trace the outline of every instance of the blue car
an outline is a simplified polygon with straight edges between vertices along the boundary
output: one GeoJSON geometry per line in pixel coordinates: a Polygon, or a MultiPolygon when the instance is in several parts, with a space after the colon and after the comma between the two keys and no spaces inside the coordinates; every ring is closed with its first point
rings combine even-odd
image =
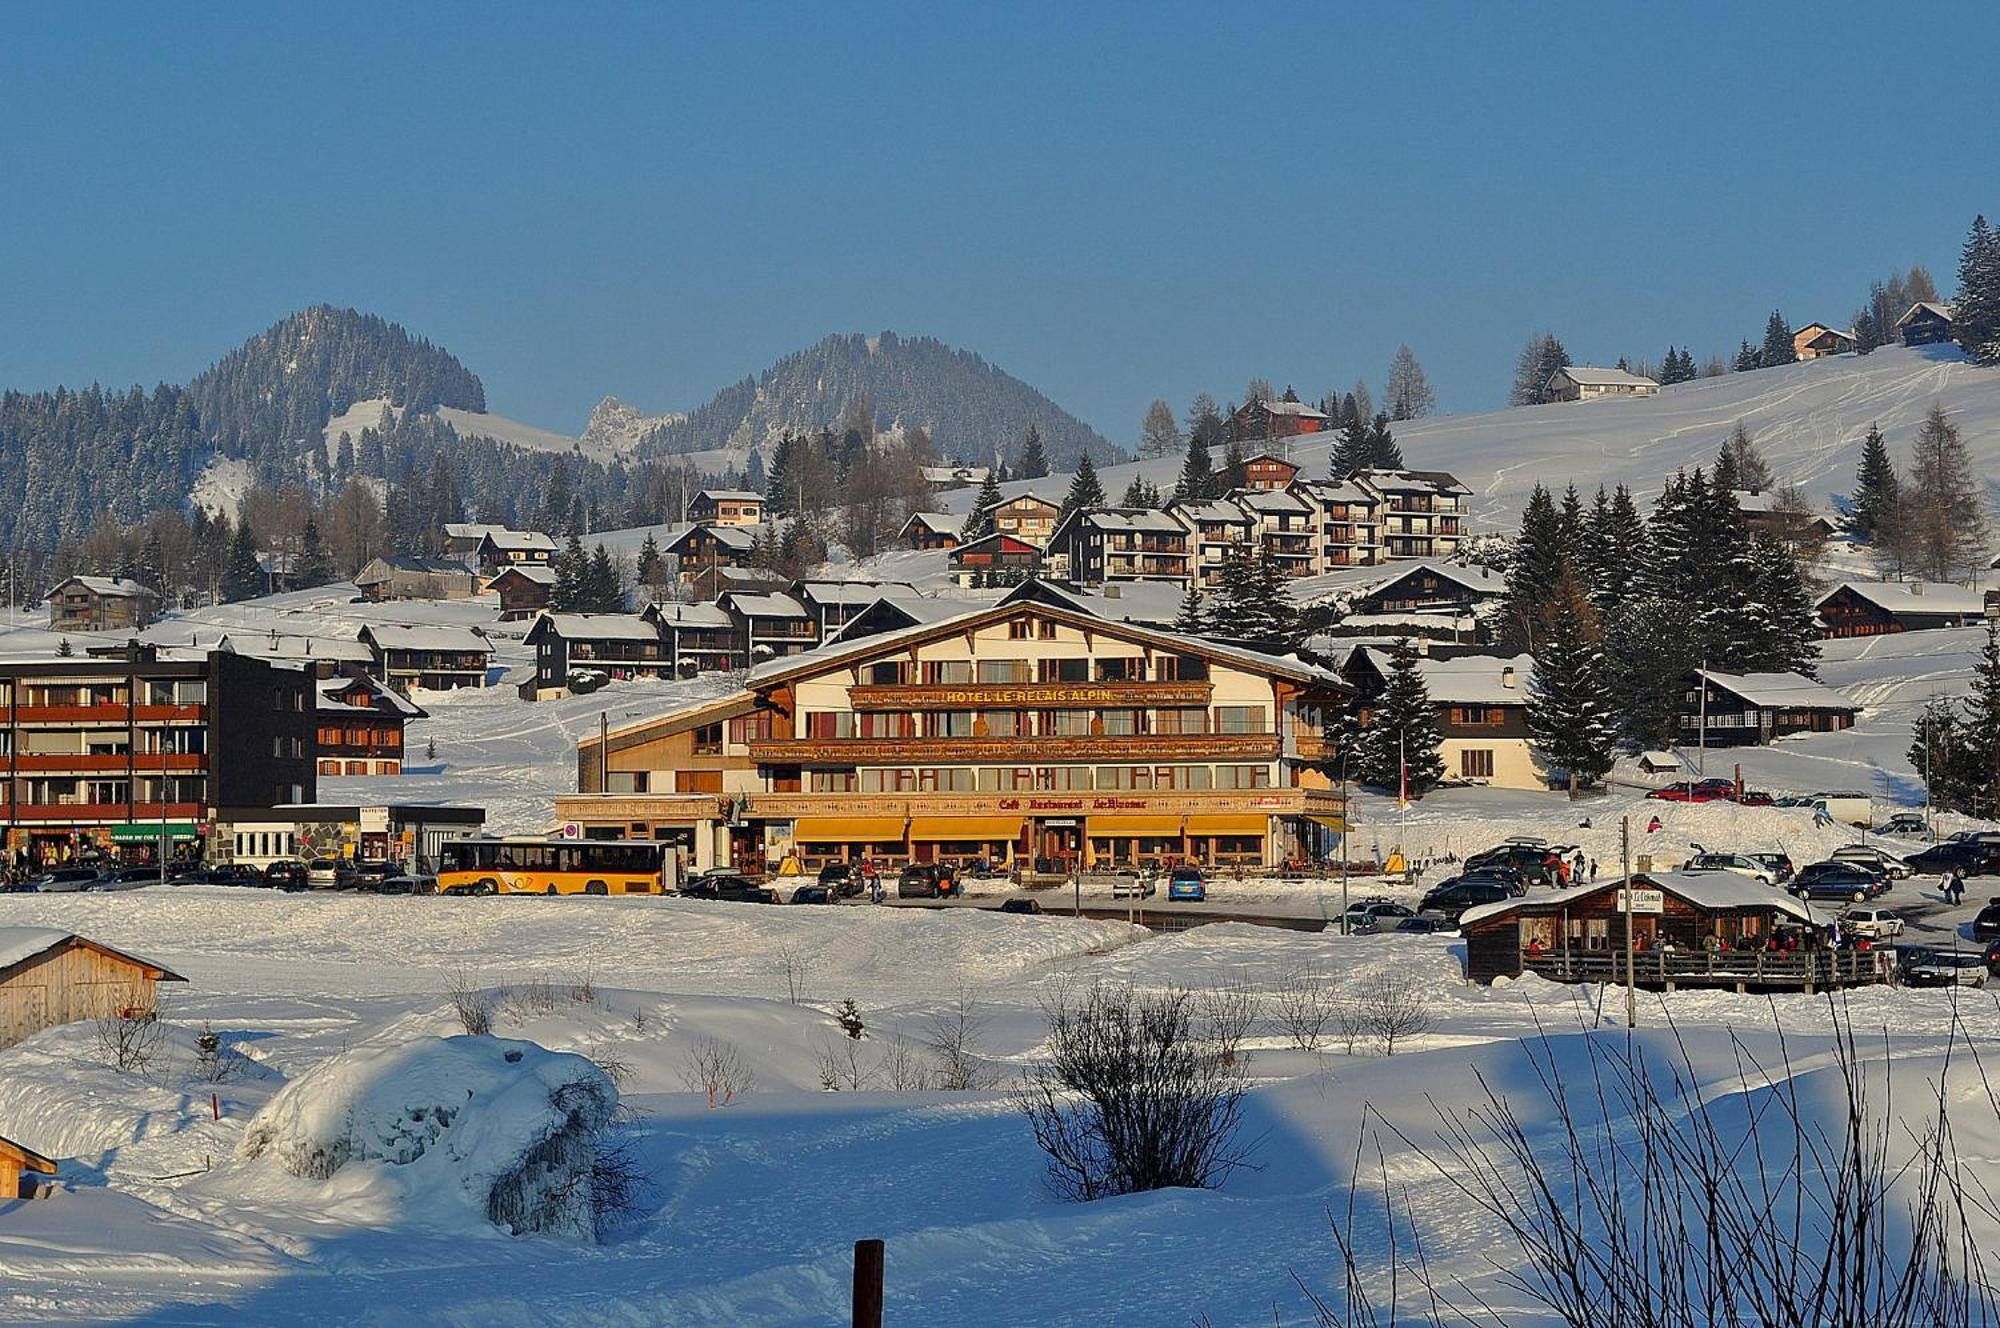
{"type": "Polygon", "coordinates": [[[1181,900],[1197,902],[1206,902],[1205,878],[1199,867],[1178,867],[1173,869],[1169,879],[1167,894],[1168,900],[1181,900]]]}

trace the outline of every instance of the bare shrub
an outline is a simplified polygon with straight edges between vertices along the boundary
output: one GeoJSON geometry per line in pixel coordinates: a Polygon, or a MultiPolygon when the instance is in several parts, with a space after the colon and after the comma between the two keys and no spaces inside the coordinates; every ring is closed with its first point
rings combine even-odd
{"type": "Polygon", "coordinates": [[[583,1054],[600,1068],[622,1092],[633,1075],[633,1066],[610,1044],[598,1043],[588,1046],[583,1054]]]}
{"type": "Polygon", "coordinates": [[[571,977],[568,993],[572,1002],[579,1004],[595,1004],[598,993],[595,982],[597,957],[594,951],[583,956],[571,977]]]}
{"type": "Polygon", "coordinates": [[[483,987],[466,967],[460,966],[447,975],[446,994],[464,1033],[477,1036],[491,1034],[493,1025],[495,996],[492,991],[483,987]]]}
{"type": "Polygon", "coordinates": [[[1429,991],[1423,984],[1402,973],[1387,970],[1371,976],[1362,984],[1357,1001],[1363,1030],[1385,1055],[1394,1055],[1397,1044],[1428,1032],[1435,1025],[1435,1017],[1427,1002],[1429,991]]]}
{"type": "Polygon", "coordinates": [[[638,1161],[630,1140],[607,1129],[595,1138],[590,1170],[592,1214],[596,1237],[601,1240],[618,1226],[645,1211],[653,1194],[653,1183],[638,1161]]]}
{"type": "Polygon", "coordinates": [[[555,982],[545,975],[538,975],[519,984],[510,991],[505,1002],[509,1015],[517,1020],[554,1013],[559,1007],[559,995],[555,982]]]}
{"type": "Polygon", "coordinates": [[[933,1085],[934,1080],[931,1068],[915,1045],[900,1036],[891,1037],[876,1069],[877,1077],[892,1090],[899,1092],[929,1090],[933,1085]]]}
{"type": "Polygon", "coordinates": [[[1334,1021],[1337,1004],[1332,987],[1326,977],[1310,964],[1304,964],[1287,973],[1274,998],[1276,1021],[1297,1050],[1317,1051],[1329,1025],[1334,1021]]]}
{"type": "Polygon", "coordinates": [[[755,1088],[755,1077],[734,1045],[705,1034],[695,1039],[683,1057],[682,1080],[688,1091],[705,1093],[710,1109],[729,1105],[755,1088]]]}
{"type": "Polygon", "coordinates": [[[1334,1012],[1335,1031],[1344,1053],[1351,1056],[1368,1030],[1366,1012],[1359,1002],[1352,1000],[1341,1000],[1336,1002],[1334,1012]]]}
{"type": "Polygon", "coordinates": [[[1922,1108],[1907,1116],[1891,1109],[1907,1074],[1889,1054],[1873,1070],[1862,1061],[1843,999],[1828,997],[1834,1020],[1827,1092],[1794,1061],[1781,1024],[1772,1064],[1730,1034],[1738,1092],[1710,1094],[1677,1030],[1659,1052],[1632,1038],[1580,1038],[1588,1067],[1563,1062],[1548,1035],[1523,1044],[1535,1083],[1526,1093],[1487,1086],[1469,1109],[1437,1108],[1435,1133],[1418,1142],[1388,1121],[1363,1133],[1356,1160],[1373,1150],[1376,1194],[1357,1199],[1364,1166],[1356,1165],[1344,1216],[1330,1223],[1343,1283],[1338,1293],[1307,1292],[1319,1325],[1378,1328],[1412,1319],[1479,1325],[1555,1324],[1575,1328],[1806,1328],[1838,1323],[1903,1328],[2000,1323],[2000,1294],[1985,1266],[1984,1237],[2000,1210],[1974,1163],[1959,1153],[1952,1135],[1969,1110],[1991,1129],[2000,1101],[1955,1017],[1942,1065],[1969,1060],[1977,1085],[1955,1096],[1941,1079],[1918,1086],[1922,1108]],[[1459,1231],[1470,1215],[1493,1233],[1479,1268],[1497,1268],[1501,1295],[1466,1284],[1427,1260],[1423,1248],[1432,1202],[1419,1209],[1382,1155],[1384,1139],[1405,1145],[1460,1201],[1447,1220],[1459,1231]],[[1363,1266],[1359,1252],[1375,1253],[1386,1235],[1387,1267],[1363,1266]],[[1378,1214],[1385,1231],[1358,1231],[1357,1214],[1378,1214]]]}
{"type": "Polygon", "coordinates": [[[977,1091],[987,1085],[988,1071],[978,1052],[978,1044],[985,1030],[986,1021],[971,990],[962,985],[956,993],[952,1004],[928,1017],[924,1024],[923,1040],[932,1055],[934,1086],[947,1091],[977,1091]]]}
{"type": "Polygon", "coordinates": [[[1247,1150],[1236,1140],[1247,1086],[1241,1066],[1226,1052],[1227,1038],[1204,1022],[1201,1002],[1183,989],[1143,995],[1126,986],[1098,984],[1080,993],[1059,986],[1043,1004],[1050,1028],[1047,1058],[1030,1068],[1016,1098],[1048,1160],[1049,1183],[1061,1194],[1079,1201],[1173,1186],[1206,1187],[1218,1184],[1245,1160],[1247,1150]]]}
{"type": "Polygon", "coordinates": [[[243,1067],[241,1056],[223,1046],[220,1036],[215,1033],[208,1021],[204,1021],[201,1032],[195,1040],[197,1078],[202,1082],[220,1085],[235,1077],[243,1067]]]}
{"type": "Polygon", "coordinates": [[[874,1078],[875,1068],[864,1054],[861,1040],[857,1037],[821,1037],[815,1051],[820,1084],[826,1091],[859,1091],[867,1087],[874,1078]]]}
{"type": "Polygon", "coordinates": [[[787,944],[779,952],[786,985],[788,1003],[795,1005],[806,1003],[810,998],[810,980],[813,967],[814,954],[803,945],[787,944]]]}
{"type": "Polygon", "coordinates": [[[168,1049],[164,1003],[156,996],[151,1006],[138,1004],[136,994],[133,1002],[95,1020],[94,1029],[99,1048],[107,1063],[121,1073],[149,1074],[164,1058],[168,1049]]]}
{"type": "Polygon", "coordinates": [[[1199,1001],[1201,1018],[1209,1036],[1214,1039],[1227,1063],[1234,1064],[1241,1058],[1246,1064],[1248,1057],[1241,1052],[1242,1044],[1256,1021],[1260,1004],[1258,993],[1245,983],[1220,983],[1202,991],[1199,1001]]]}

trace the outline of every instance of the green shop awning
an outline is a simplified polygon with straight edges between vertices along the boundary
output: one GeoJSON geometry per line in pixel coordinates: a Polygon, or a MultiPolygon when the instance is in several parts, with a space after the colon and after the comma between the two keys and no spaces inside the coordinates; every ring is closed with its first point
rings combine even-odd
{"type": "Polygon", "coordinates": [[[194,823],[183,822],[114,824],[109,830],[112,843],[157,843],[163,835],[174,840],[191,840],[198,837],[194,823]]]}

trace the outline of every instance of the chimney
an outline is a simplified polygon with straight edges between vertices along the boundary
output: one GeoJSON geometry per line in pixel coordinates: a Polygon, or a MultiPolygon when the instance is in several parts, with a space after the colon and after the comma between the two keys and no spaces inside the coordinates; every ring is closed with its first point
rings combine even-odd
{"type": "Polygon", "coordinates": [[[1504,665],[1501,671],[1501,684],[1504,689],[1515,689],[1517,685],[1517,679],[1516,668],[1512,665],[1504,665]]]}
{"type": "Polygon", "coordinates": [[[1924,589],[1925,583],[1920,580],[1907,583],[1909,592],[1913,595],[1920,596],[1924,593],[1924,589]]]}

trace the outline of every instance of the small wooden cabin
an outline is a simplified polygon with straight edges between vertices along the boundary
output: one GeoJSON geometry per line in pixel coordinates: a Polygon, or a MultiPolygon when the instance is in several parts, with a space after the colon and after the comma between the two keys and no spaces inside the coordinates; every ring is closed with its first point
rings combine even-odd
{"type": "Polygon", "coordinates": [[[545,564],[520,564],[505,568],[491,579],[487,587],[498,594],[500,601],[499,622],[519,621],[534,617],[548,606],[557,579],[555,571],[545,564]]]}
{"type": "Polygon", "coordinates": [[[34,1184],[24,1185],[22,1181],[23,1172],[54,1176],[58,1170],[56,1162],[5,1137],[0,1137],[0,1200],[34,1198],[34,1184]]]}
{"type": "Polygon", "coordinates": [[[1573,983],[1624,982],[1629,974],[1638,985],[1674,990],[1676,986],[1812,990],[1887,981],[1889,951],[1832,948],[1828,939],[1835,920],[1828,914],[1773,887],[1736,873],[1720,872],[1634,874],[1628,940],[1625,881],[1615,879],[1468,909],[1459,921],[1467,946],[1467,977],[1480,984],[1531,973],[1549,980],[1573,983]]]}
{"type": "Polygon", "coordinates": [[[33,927],[0,927],[0,1047],[11,1046],[46,1028],[77,1021],[155,1010],[155,985],[161,981],[179,982],[186,980],[163,967],[82,936],[57,929],[33,927]]]}
{"type": "Polygon", "coordinates": [[[1895,329],[1906,347],[1945,343],[1954,339],[1954,310],[1952,306],[1931,302],[1917,302],[1895,323],[1895,329]]]}

